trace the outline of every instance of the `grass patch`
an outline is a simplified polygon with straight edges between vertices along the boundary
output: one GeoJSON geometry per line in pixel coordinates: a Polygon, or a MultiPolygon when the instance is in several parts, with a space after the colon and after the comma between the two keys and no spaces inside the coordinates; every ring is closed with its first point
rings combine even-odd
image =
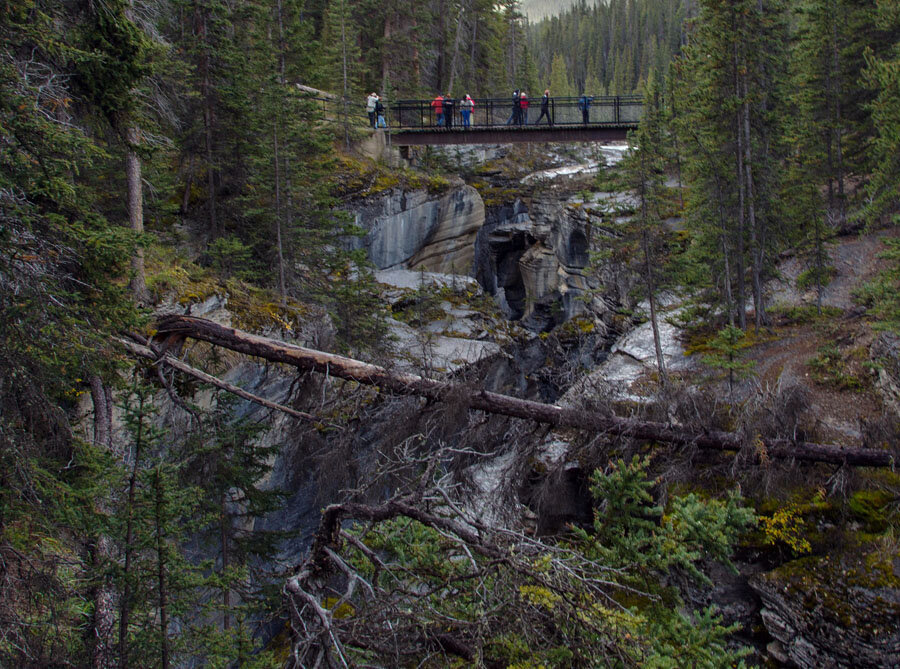
{"type": "Polygon", "coordinates": [[[835,307],[823,306],[820,314],[815,305],[796,305],[774,304],[766,312],[780,325],[799,325],[832,320],[843,315],[843,311],[835,307]]]}

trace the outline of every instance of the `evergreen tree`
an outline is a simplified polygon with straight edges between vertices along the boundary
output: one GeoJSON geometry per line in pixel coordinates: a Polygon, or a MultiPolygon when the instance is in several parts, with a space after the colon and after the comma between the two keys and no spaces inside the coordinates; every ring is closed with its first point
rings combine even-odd
{"type": "Polygon", "coordinates": [[[741,359],[743,354],[745,334],[742,330],[730,325],[719,331],[708,345],[713,352],[703,358],[704,362],[714,368],[726,371],[728,376],[729,393],[733,392],[734,381],[736,377],[741,378],[745,377],[751,373],[754,365],[753,361],[745,361],[741,359]]]}
{"type": "MultiPolygon", "coordinates": [[[[94,593],[107,589],[106,572],[91,568],[106,526],[105,515],[97,500],[108,498],[107,484],[115,461],[107,451],[75,439],[68,411],[87,385],[83,379],[114,379],[116,364],[109,351],[109,334],[140,325],[125,287],[135,240],[130,231],[103,218],[96,186],[85,174],[103,153],[86,126],[104,115],[93,100],[83,98],[86,83],[73,63],[112,62],[118,57],[114,45],[88,43],[98,26],[80,7],[50,2],[10,2],[0,14],[0,221],[0,505],[0,552],[8,579],[0,591],[5,641],[0,647],[0,664],[7,666],[51,665],[62,658],[85,667],[112,659],[108,624],[94,629],[94,593]],[[90,627],[91,637],[81,636],[90,627]]],[[[130,90],[132,72],[126,66],[115,81],[130,90]]]]}
{"type": "Polygon", "coordinates": [[[549,88],[553,97],[570,97],[574,94],[570,84],[565,62],[561,54],[554,54],[552,62],[552,66],[549,77],[549,88]]]}
{"type": "Polygon", "coordinates": [[[877,25],[880,29],[894,35],[895,39],[891,53],[879,59],[871,48],[866,51],[867,67],[864,73],[865,82],[876,95],[869,108],[877,134],[872,146],[874,171],[867,189],[868,200],[864,212],[872,219],[887,213],[897,220],[897,212],[900,207],[900,40],[896,39],[900,25],[900,11],[893,3],[882,0],[878,3],[877,25]]]}
{"type": "Polygon", "coordinates": [[[207,643],[215,645],[225,642],[233,645],[247,642],[243,622],[249,614],[260,614],[270,604],[265,598],[268,575],[258,567],[274,556],[281,534],[254,529],[254,524],[262,521],[265,515],[279,508],[284,498],[283,491],[263,488],[264,483],[271,470],[272,457],[280,448],[279,444],[269,445],[261,444],[259,440],[263,427],[245,420],[233,419],[234,402],[220,395],[214,409],[205,418],[202,428],[188,440],[184,457],[186,477],[191,484],[202,487],[203,495],[201,501],[204,517],[211,520],[201,531],[207,547],[215,557],[215,579],[210,581],[210,587],[219,592],[218,604],[211,605],[211,610],[222,617],[222,634],[207,632],[207,643]],[[235,622],[239,623],[236,630],[231,628],[235,622]]]}
{"type": "Polygon", "coordinates": [[[763,282],[770,270],[772,251],[779,241],[775,222],[781,220],[778,195],[782,178],[779,159],[782,150],[780,124],[783,88],[785,27],[783,8],[778,0],[766,3],[737,0],[726,3],[704,2],[688,47],[678,67],[682,114],[679,118],[687,179],[694,184],[686,203],[687,219],[694,233],[691,252],[695,261],[715,271],[708,279],[714,287],[720,275],[724,282],[717,290],[720,302],[735,305],[738,323],[745,326],[748,277],[757,327],[766,321],[763,282]]]}
{"type": "Polygon", "coordinates": [[[665,183],[667,160],[663,135],[661,105],[663,91],[652,75],[644,101],[644,112],[638,130],[630,137],[631,149],[624,157],[620,166],[623,187],[635,195],[636,203],[634,215],[626,225],[626,239],[635,249],[645,290],[645,296],[648,302],[658,369],[661,383],[666,384],[667,378],[658,325],[657,293],[664,281],[666,232],[664,225],[665,213],[671,202],[665,183]]]}

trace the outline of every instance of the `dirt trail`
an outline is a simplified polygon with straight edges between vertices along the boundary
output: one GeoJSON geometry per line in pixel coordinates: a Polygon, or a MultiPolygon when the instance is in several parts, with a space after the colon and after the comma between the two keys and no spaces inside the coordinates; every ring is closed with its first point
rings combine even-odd
{"type": "MultiPolygon", "coordinates": [[[[894,231],[881,231],[873,234],[840,238],[831,246],[829,254],[836,275],[823,292],[823,306],[841,309],[844,315],[793,325],[775,324],[772,334],[773,338],[750,349],[748,357],[756,362],[756,382],[764,388],[773,388],[780,384],[799,384],[807,389],[821,439],[858,441],[861,437],[861,424],[881,413],[881,402],[872,386],[870,372],[864,367],[873,335],[853,297],[855,290],[874,277],[884,264],[877,256],[885,248],[882,239],[894,231]],[[809,363],[818,356],[823,346],[838,350],[839,357],[829,383],[816,382],[816,373],[809,363]],[[858,383],[860,388],[840,388],[858,383]]],[[[807,266],[797,258],[789,258],[779,266],[780,280],[769,284],[772,305],[811,306],[815,304],[815,290],[802,293],[795,288],[797,278],[807,266]]]]}

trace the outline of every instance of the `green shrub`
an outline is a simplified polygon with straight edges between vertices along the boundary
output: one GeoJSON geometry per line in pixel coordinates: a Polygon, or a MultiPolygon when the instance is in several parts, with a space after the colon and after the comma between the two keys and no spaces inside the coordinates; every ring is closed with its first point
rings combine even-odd
{"type": "Polygon", "coordinates": [[[825,288],[837,274],[837,270],[833,266],[827,265],[825,266],[814,266],[806,270],[799,275],[797,279],[797,288],[803,291],[816,287],[817,281],[825,288]]]}

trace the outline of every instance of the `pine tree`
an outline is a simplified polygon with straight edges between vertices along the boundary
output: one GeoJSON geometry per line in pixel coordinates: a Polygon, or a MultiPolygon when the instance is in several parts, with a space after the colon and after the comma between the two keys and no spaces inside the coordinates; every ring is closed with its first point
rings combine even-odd
{"type": "MultiPolygon", "coordinates": [[[[878,130],[872,146],[874,171],[866,190],[868,198],[864,213],[872,220],[886,213],[896,221],[900,207],[900,41],[895,38],[891,53],[879,59],[871,48],[866,53],[867,65],[864,75],[867,86],[876,94],[869,107],[874,127],[878,130]]],[[[896,36],[900,27],[900,10],[893,4],[883,0],[878,3],[877,25],[880,29],[896,36]]]]}
{"type": "Polygon", "coordinates": [[[205,517],[212,520],[201,532],[209,549],[215,557],[217,577],[211,586],[219,592],[219,604],[212,605],[212,610],[221,615],[223,635],[211,634],[213,644],[228,641],[238,643],[245,639],[243,634],[231,629],[234,622],[243,620],[249,612],[258,612],[266,607],[264,596],[267,575],[257,569],[258,564],[272,558],[281,537],[279,533],[256,530],[252,526],[282,504],[285,493],[276,489],[265,489],[263,485],[271,470],[271,458],[280,448],[279,444],[267,445],[258,442],[264,426],[233,418],[234,401],[220,395],[213,410],[207,415],[201,430],[188,440],[185,455],[185,471],[189,481],[203,489],[202,507],[205,517]]]}
{"type": "Polygon", "coordinates": [[[561,54],[554,54],[552,61],[552,65],[549,78],[549,86],[552,97],[571,97],[573,94],[567,71],[565,62],[561,54]]]}
{"type": "Polygon", "coordinates": [[[751,373],[755,362],[742,360],[743,351],[745,347],[742,343],[745,338],[745,332],[730,325],[719,331],[709,343],[709,347],[713,352],[703,357],[704,363],[714,368],[726,371],[728,376],[729,394],[733,392],[735,378],[743,378],[751,373]]]}
{"type": "Polygon", "coordinates": [[[779,209],[781,136],[779,121],[783,86],[785,27],[783,8],[778,0],[766,3],[737,0],[726,3],[704,2],[688,47],[678,65],[681,108],[680,124],[688,181],[695,182],[686,204],[687,220],[696,234],[691,251],[701,263],[714,268],[713,283],[723,274],[724,288],[716,290],[725,303],[735,305],[739,324],[745,326],[748,277],[758,327],[766,321],[765,295],[762,286],[771,266],[772,250],[777,244],[775,221],[782,220],[779,209]]]}
{"type": "MultiPolygon", "coordinates": [[[[129,230],[104,219],[96,184],[87,178],[91,165],[101,162],[102,150],[89,127],[105,114],[86,93],[88,82],[72,64],[110,63],[117,57],[113,45],[88,43],[97,26],[81,7],[47,2],[9,2],[0,13],[0,133],[4,138],[0,160],[0,432],[0,549],[8,578],[0,597],[4,620],[4,642],[0,647],[0,664],[7,666],[50,665],[62,659],[88,667],[112,660],[107,616],[96,608],[94,594],[108,590],[107,572],[92,569],[107,527],[105,511],[97,500],[106,499],[114,460],[102,445],[85,444],[75,437],[67,410],[94,377],[106,382],[115,377],[116,364],[109,352],[109,334],[140,325],[125,286],[135,239],[129,230]]],[[[129,86],[133,81],[128,62],[122,72],[111,74],[129,86]]]]}
{"type": "Polygon", "coordinates": [[[623,188],[632,193],[636,201],[635,213],[627,224],[626,240],[635,247],[636,255],[641,259],[636,263],[643,281],[646,298],[648,302],[658,369],[661,383],[666,384],[667,376],[659,332],[657,294],[664,281],[666,231],[664,225],[665,211],[671,205],[665,184],[665,175],[667,164],[661,114],[662,90],[655,78],[651,77],[644,101],[644,112],[638,130],[630,137],[631,149],[625,156],[620,166],[623,188]]]}
{"type": "Polygon", "coordinates": [[[352,110],[353,101],[364,96],[359,66],[361,55],[359,44],[359,31],[351,13],[351,0],[330,0],[325,13],[323,31],[317,47],[321,54],[318,71],[315,82],[318,87],[336,92],[340,97],[339,115],[345,142],[348,147],[352,134],[352,125],[357,121],[352,110]]]}

